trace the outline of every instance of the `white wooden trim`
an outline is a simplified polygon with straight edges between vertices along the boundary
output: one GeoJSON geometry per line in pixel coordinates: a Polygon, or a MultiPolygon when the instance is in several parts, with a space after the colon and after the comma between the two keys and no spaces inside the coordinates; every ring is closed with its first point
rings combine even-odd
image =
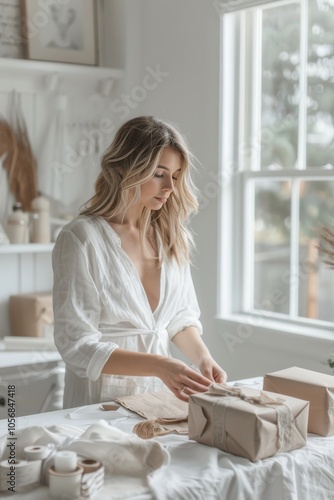
{"type": "Polygon", "coordinates": [[[222,186],[220,198],[220,212],[219,217],[220,225],[219,238],[218,267],[220,274],[218,296],[218,310],[223,314],[229,313],[233,308],[234,298],[232,292],[234,288],[235,274],[232,265],[232,249],[236,243],[236,234],[232,231],[233,223],[234,177],[234,169],[237,159],[237,138],[239,131],[235,130],[236,122],[233,118],[238,109],[237,89],[239,85],[238,62],[234,55],[239,49],[238,40],[236,34],[239,28],[239,15],[229,19],[222,17],[221,22],[221,82],[220,105],[221,116],[220,147],[220,172],[222,176],[222,186]],[[229,74],[235,75],[234,79],[225,76],[229,74]],[[227,127],[226,124],[234,124],[227,127]]]}
{"type": "Polygon", "coordinates": [[[330,168],[331,169],[317,167],[302,170],[296,169],[281,169],[273,170],[249,171],[245,172],[246,177],[251,178],[270,179],[274,178],[277,180],[284,180],[298,178],[305,180],[323,180],[330,179],[334,180],[334,169],[330,168]]]}
{"type": "Polygon", "coordinates": [[[223,14],[229,13],[251,8],[263,6],[266,7],[274,7],[291,3],[297,3],[300,1],[290,0],[214,0],[213,4],[216,10],[221,12],[223,14]]]}
{"type": "Polygon", "coordinates": [[[308,49],[308,2],[306,1],[300,3],[300,25],[304,27],[300,31],[300,48],[299,52],[300,64],[299,87],[299,92],[298,121],[298,155],[297,168],[301,170],[305,169],[307,167],[306,163],[307,135],[307,71],[308,49]]]}
{"type": "Polygon", "coordinates": [[[54,243],[45,244],[32,243],[28,244],[12,244],[0,245],[0,254],[12,254],[32,253],[30,254],[39,253],[50,253],[53,249],[54,243]]]}
{"type": "Polygon", "coordinates": [[[291,209],[290,218],[291,222],[290,229],[290,264],[289,287],[289,315],[293,318],[298,317],[299,291],[299,233],[299,179],[293,179],[291,185],[291,209]]]}
{"type": "Polygon", "coordinates": [[[233,331],[236,326],[242,324],[249,325],[258,330],[262,330],[268,333],[273,333],[276,335],[284,334],[305,336],[319,340],[327,340],[334,341],[333,323],[313,319],[297,318],[288,318],[284,315],[278,313],[270,312],[270,318],[267,310],[258,310],[256,311],[250,311],[243,313],[239,313],[228,315],[216,314],[215,319],[219,322],[221,330],[233,331]]]}

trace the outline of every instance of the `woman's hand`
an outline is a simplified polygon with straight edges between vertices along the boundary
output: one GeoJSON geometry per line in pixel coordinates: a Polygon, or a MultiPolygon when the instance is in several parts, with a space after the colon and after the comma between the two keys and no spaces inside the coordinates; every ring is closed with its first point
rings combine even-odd
{"type": "Polygon", "coordinates": [[[227,375],[225,371],[220,367],[210,355],[202,357],[198,365],[199,370],[205,377],[213,382],[220,383],[225,383],[227,380],[227,375]]]}
{"type": "Polygon", "coordinates": [[[206,348],[197,359],[197,365],[201,373],[195,370],[180,360],[174,358],[153,354],[141,353],[129,351],[117,348],[111,354],[103,368],[102,373],[108,374],[132,376],[151,376],[159,377],[170,390],[174,393],[176,397],[183,401],[188,401],[190,395],[200,392],[205,392],[213,381],[220,383],[226,381],[227,377],[226,374],[212,358],[206,348]]]}
{"type": "Polygon", "coordinates": [[[173,341],[182,352],[197,366],[204,377],[212,382],[225,383],[227,379],[227,374],[215,361],[212,357],[207,347],[200,336],[196,327],[189,326],[174,336],[173,341]]]}
{"type": "Polygon", "coordinates": [[[178,359],[166,357],[159,358],[160,359],[157,371],[157,375],[174,394],[180,400],[187,402],[189,398],[189,395],[207,391],[209,386],[213,380],[203,375],[202,375],[178,359]]]}

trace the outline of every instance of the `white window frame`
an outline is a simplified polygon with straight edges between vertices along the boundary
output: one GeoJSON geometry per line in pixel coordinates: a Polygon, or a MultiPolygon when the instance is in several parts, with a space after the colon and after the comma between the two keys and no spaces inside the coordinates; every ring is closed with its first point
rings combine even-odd
{"type": "MultiPolygon", "coordinates": [[[[253,199],[253,183],[248,181],[259,178],[281,180],[291,179],[291,190],[298,189],[297,179],[314,180],[334,179],[334,172],[318,168],[305,170],[306,152],[306,110],[305,101],[299,104],[298,155],[298,169],[273,171],[251,171],[246,168],[243,152],[249,145],[245,145],[245,136],[249,138],[251,130],[260,130],[260,113],[254,110],[260,110],[260,84],[254,80],[260,75],[259,69],[261,54],[260,30],[249,33],[244,29],[240,30],[248,40],[246,44],[239,40],[239,29],[246,26],[247,16],[255,16],[255,22],[259,21],[258,10],[244,8],[262,5],[267,8],[284,4],[299,3],[302,22],[307,24],[307,3],[303,0],[228,0],[220,2],[221,11],[220,120],[220,170],[222,188],[219,203],[218,231],[219,235],[218,260],[218,298],[216,318],[222,327],[232,329],[245,338],[255,330],[301,334],[319,339],[334,340],[333,323],[297,317],[297,294],[290,292],[290,309],[296,317],[290,317],[261,310],[254,310],[249,290],[253,290],[252,273],[247,272],[255,258],[251,251],[243,252],[244,248],[253,249],[252,241],[254,233],[252,225],[254,217],[247,199],[253,199]],[[257,88],[258,94],[255,99],[246,99],[242,88],[257,88]],[[231,16],[229,12],[241,10],[231,16]],[[241,49],[245,45],[248,55],[241,49]],[[240,171],[235,167],[240,164],[240,171]],[[246,62],[249,66],[245,72],[246,62]],[[246,126],[239,126],[244,122],[246,126]]],[[[290,272],[291,279],[298,279],[298,244],[299,222],[298,203],[291,206],[291,257],[290,272]]],[[[301,65],[300,86],[304,89],[303,100],[306,95],[307,34],[301,29],[300,48],[301,65]]],[[[253,161],[259,163],[260,150],[257,146],[255,137],[253,161]]]]}

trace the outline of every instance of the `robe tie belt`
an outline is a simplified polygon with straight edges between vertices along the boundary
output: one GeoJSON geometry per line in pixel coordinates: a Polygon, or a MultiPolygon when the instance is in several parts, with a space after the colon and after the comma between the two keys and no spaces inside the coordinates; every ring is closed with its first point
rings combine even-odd
{"type": "Polygon", "coordinates": [[[158,325],[154,328],[150,329],[129,327],[116,327],[118,326],[112,327],[102,328],[100,330],[103,336],[106,337],[132,336],[141,335],[153,335],[157,337],[161,336],[167,332],[167,327],[170,322],[168,321],[162,325],[158,325]]]}

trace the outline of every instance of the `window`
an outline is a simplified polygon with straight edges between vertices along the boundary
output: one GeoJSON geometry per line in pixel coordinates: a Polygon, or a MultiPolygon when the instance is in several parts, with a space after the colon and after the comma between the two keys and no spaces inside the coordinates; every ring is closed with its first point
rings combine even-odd
{"type": "MultiPolygon", "coordinates": [[[[323,225],[334,226],[334,0],[271,1],[265,3],[259,0],[258,5],[222,14],[222,107],[221,126],[222,148],[221,154],[223,191],[221,201],[221,249],[219,317],[244,314],[254,317],[260,316],[283,323],[331,329],[334,321],[334,273],[319,258],[319,231],[323,225]]],[[[238,3],[246,6],[247,0],[238,3]]]]}

